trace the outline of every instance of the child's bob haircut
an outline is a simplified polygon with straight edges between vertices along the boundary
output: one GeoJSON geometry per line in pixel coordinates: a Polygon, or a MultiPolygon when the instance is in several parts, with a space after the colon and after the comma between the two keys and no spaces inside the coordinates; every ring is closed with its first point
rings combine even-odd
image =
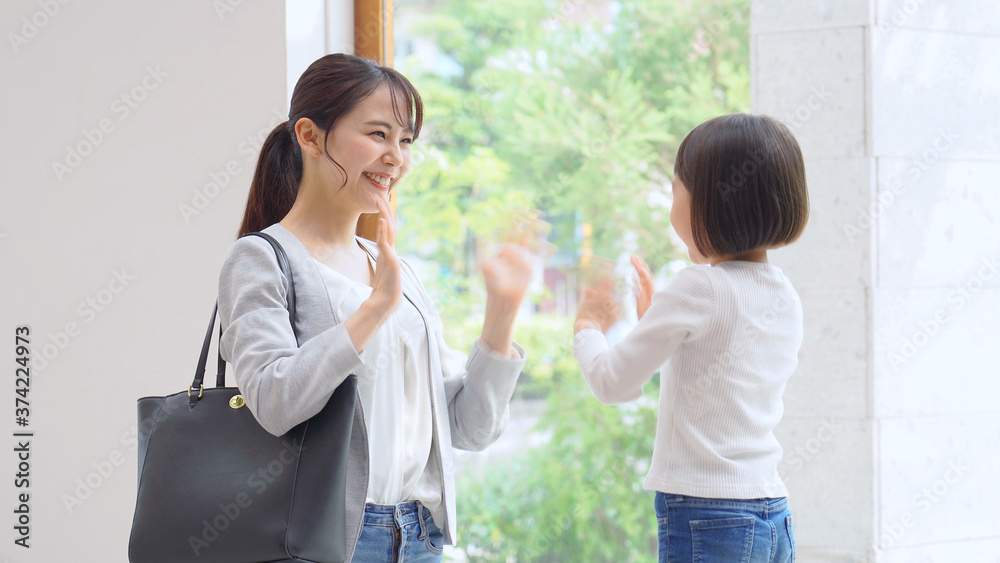
{"type": "Polygon", "coordinates": [[[790,130],[783,124],[769,116],[738,113],[713,118],[699,125],[686,136],[679,147],[675,163],[675,175],[686,187],[691,199],[691,227],[693,239],[698,251],[705,256],[739,256],[755,250],[764,250],[787,245],[799,238],[808,220],[809,202],[802,154],[799,146],[790,130]]]}

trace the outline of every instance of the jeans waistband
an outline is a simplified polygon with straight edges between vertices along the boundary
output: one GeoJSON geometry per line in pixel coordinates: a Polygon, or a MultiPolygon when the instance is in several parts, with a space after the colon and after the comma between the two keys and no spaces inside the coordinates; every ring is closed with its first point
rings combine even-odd
{"type": "Polygon", "coordinates": [[[750,511],[759,511],[769,513],[784,510],[787,506],[787,497],[750,499],[721,499],[696,497],[658,492],[664,504],[738,509],[750,511]]]}
{"type": "Polygon", "coordinates": [[[432,518],[430,511],[419,501],[409,501],[391,505],[384,505],[369,503],[365,505],[363,521],[366,525],[403,527],[410,524],[418,523],[420,527],[420,539],[426,534],[427,524],[432,518]]]}

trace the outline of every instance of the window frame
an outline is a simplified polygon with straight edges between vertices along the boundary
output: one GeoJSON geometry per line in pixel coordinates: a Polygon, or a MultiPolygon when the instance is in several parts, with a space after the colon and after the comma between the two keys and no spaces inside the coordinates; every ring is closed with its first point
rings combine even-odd
{"type": "MultiPolygon", "coordinates": [[[[370,59],[380,64],[391,67],[393,63],[393,0],[354,0],[354,47],[355,55],[370,59]]],[[[363,214],[358,221],[357,235],[374,242],[377,236],[378,214],[363,214]]],[[[393,193],[390,197],[390,206],[394,215],[396,211],[397,196],[393,193]]]]}

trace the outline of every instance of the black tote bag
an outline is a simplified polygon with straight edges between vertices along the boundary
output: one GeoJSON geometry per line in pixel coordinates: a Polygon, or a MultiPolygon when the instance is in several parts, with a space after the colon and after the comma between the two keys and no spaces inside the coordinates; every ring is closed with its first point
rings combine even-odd
{"type": "MultiPolygon", "coordinates": [[[[356,403],[357,376],[351,374],[337,389],[320,413],[279,437],[265,431],[246,407],[238,388],[225,386],[225,365],[220,354],[216,388],[202,387],[218,307],[215,308],[197,365],[194,381],[188,390],[164,397],[146,397],[138,400],[139,435],[137,500],[129,544],[130,563],[178,563],[192,561],[210,563],[287,562],[341,563],[347,558],[345,505],[348,451],[356,403]]],[[[294,289],[289,263],[280,243],[264,233],[250,233],[270,242],[289,284],[287,298],[290,320],[295,327],[294,289]]]]}

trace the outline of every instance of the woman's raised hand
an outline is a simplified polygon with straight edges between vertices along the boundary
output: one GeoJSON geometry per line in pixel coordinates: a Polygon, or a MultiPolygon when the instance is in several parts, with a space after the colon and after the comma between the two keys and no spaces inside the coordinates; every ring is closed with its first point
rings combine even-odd
{"type": "Polygon", "coordinates": [[[512,220],[506,241],[495,255],[482,263],[485,284],[488,296],[515,308],[519,307],[526,293],[532,279],[534,265],[539,256],[544,256],[552,245],[545,242],[545,238],[552,226],[541,220],[539,212],[522,212],[512,220]]]}
{"type": "Polygon", "coordinates": [[[399,260],[395,250],[395,220],[387,201],[378,198],[379,215],[376,241],[379,249],[379,255],[372,283],[372,292],[370,298],[375,306],[387,316],[393,311],[398,304],[401,294],[401,277],[399,260]]]}
{"type": "MultiPolygon", "coordinates": [[[[481,340],[489,349],[502,355],[510,357],[515,355],[512,350],[513,327],[517,312],[526,294],[532,278],[534,266],[539,257],[544,257],[553,246],[543,241],[552,226],[540,219],[540,212],[520,212],[509,222],[504,223],[509,229],[504,243],[494,256],[482,262],[482,268],[487,294],[486,310],[481,340]]],[[[477,249],[482,256],[486,251],[481,247],[477,249]]]]}
{"type": "Polygon", "coordinates": [[[379,214],[376,240],[379,250],[379,255],[372,282],[372,291],[370,296],[361,306],[358,311],[345,322],[348,333],[357,352],[361,352],[397,306],[401,296],[401,278],[399,261],[394,248],[395,238],[395,227],[394,218],[386,201],[378,200],[379,214]]]}

